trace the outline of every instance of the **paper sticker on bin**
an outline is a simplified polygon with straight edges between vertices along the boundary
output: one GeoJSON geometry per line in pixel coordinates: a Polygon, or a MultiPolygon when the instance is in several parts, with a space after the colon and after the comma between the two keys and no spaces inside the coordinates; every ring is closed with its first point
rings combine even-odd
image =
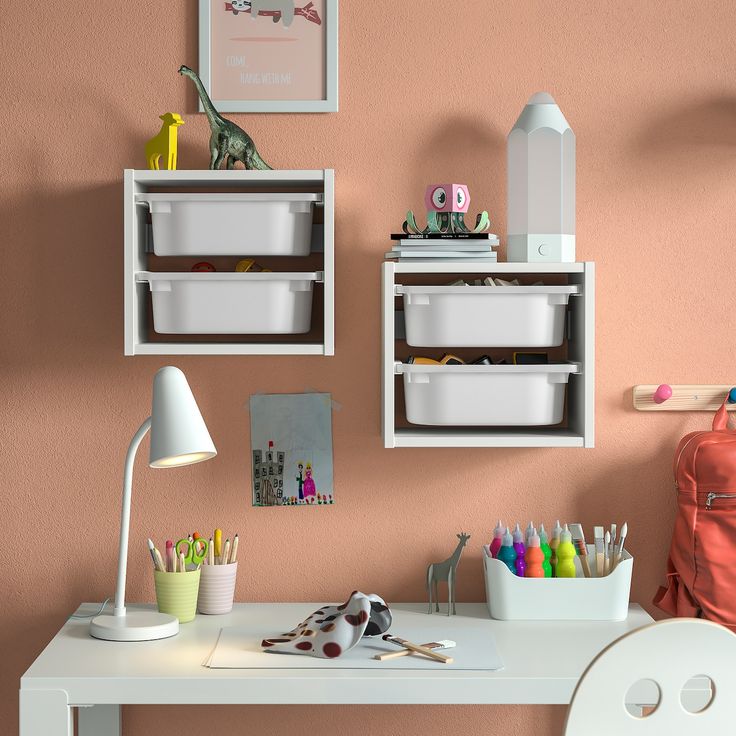
{"type": "Polygon", "coordinates": [[[162,334],[300,334],[309,332],[311,324],[313,285],[323,278],[322,272],[305,272],[283,273],[269,272],[247,273],[189,272],[139,272],[136,278],[138,282],[149,282],[152,298],[154,330],[162,334]]]}
{"type": "Polygon", "coordinates": [[[580,371],[578,364],[518,365],[441,365],[397,364],[397,371],[403,375],[407,421],[413,424],[439,426],[544,426],[558,424],[563,420],[566,388],[569,376],[580,371]]]}
{"type": "Polygon", "coordinates": [[[570,296],[582,293],[580,285],[543,286],[410,286],[398,285],[396,295],[403,295],[407,345],[421,347],[552,347],[561,345],[565,336],[566,309],[570,296]]]}
{"type": "Polygon", "coordinates": [[[152,222],[154,254],[165,256],[209,256],[220,255],[301,256],[310,254],[311,245],[312,211],[314,204],[323,200],[323,195],[315,193],[142,193],[136,195],[136,203],[149,208],[152,222]]]}
{"type": "MultiPolygon", "coordinates": [[[[633,557],[624,549],[622,560],[609,575],[600,578],[583,576],[579,558],[575,558],[578,578],[528,578],[515,576],[502,561],[491,557],[488,545],[484,545],[482,552],[487,603],[491,617],[500,620],[624,620],[628,614],[629,599],[633,567],[633,557]]],[[[588,545],[590,555],[595,555],[595,545],[588,545]]]]}

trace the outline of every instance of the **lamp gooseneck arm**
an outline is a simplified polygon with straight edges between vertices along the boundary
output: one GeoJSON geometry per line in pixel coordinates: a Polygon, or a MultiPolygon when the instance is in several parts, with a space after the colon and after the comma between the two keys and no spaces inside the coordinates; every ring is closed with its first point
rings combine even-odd
{"type": "Polygon", "coordinates": [[[151,426],[151,416],[145,420],[132,439],[127,452],[124,469],[123,493],[119,545],[117,582],[115,595],[114,610],[114,616],[124,616],[126,611],[125,606],[125,595],[127,568],[128,540],[129,534],[133,470],[137,449],[151,426]]]}

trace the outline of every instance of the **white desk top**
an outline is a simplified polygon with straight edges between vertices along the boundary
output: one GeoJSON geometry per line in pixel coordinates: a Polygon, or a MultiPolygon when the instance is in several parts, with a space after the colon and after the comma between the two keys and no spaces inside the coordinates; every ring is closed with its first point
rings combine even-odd
{"type": "MultiPolygon", "coordinates": [[[[266,631],[277,610],[295,623],[320,606],[314,603],[262,604],[236,604],[231,614],[220,616],[198,616],[192,623],[182,624],[179,636],[164,640],[140,643],[118,643],[95,640],[88,635],[89,621],[73,620],[66,623],[21,679],[21,689],[65,689],[71,705],[102,704],[561,704],[569,703],[578,679],[591,659],[614,639],[653,620],[639,605],[631,604],[627,620],[619,622],[503,622],[489,619],[485,603],[457,604],[458,616],[433,615],[446,631],[445,638],[458,639],[452,632],[469,620],[485,620],[506,666],[499,672],[444,670],[440,663],[435,670],[300,669],[297,660],[291,669],[208,669],[202,665],[214,647],[221,628],[263,622],[266,631]]],[[[392,604],[396,610],[426,611],[426,604],[392,604]]],[[[78,613],[93,613],[99,606],[84,604],[78,613]]]]}

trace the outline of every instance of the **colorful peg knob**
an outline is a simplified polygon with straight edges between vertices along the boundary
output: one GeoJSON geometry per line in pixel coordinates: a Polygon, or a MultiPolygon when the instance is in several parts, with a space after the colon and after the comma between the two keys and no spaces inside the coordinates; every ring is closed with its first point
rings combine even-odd
{"type": "Polygon", "coordinates": [[[732,388],[731,388],[728,394],[727,400],[729,404],[736,404],[736,387],[732,388]]]}
{"type": "Polygon", "coordinates": [[[658,386],[653,396],[653,401],[657,404],[661,404],[663,403],[672,397],[672,390],[671,385],[663,384],[658,386]]]}

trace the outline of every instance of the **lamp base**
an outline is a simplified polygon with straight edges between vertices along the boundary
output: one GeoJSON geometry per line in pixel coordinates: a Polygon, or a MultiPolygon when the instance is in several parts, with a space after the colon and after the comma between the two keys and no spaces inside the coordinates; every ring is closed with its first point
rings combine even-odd
{"type": "Polygon", "coordinates": [[[95,638],[111,641],[144,641],[162,639],[177,635],[179,631],[179,620],[173,616],[154,611],[129,611],[123,616],[115,616],[111,614],[102,614],[92,619],[90,626],[90,635],[95,638]]]}
{"type": "Polygon", "coordinates": [[[507,262],[526,262],[530,263],[541,262],[575,262],[576,258],[575,247],[575,235],[569,234],[556,234],[552,235],[538,234],[507,234],[507,262]]]}

